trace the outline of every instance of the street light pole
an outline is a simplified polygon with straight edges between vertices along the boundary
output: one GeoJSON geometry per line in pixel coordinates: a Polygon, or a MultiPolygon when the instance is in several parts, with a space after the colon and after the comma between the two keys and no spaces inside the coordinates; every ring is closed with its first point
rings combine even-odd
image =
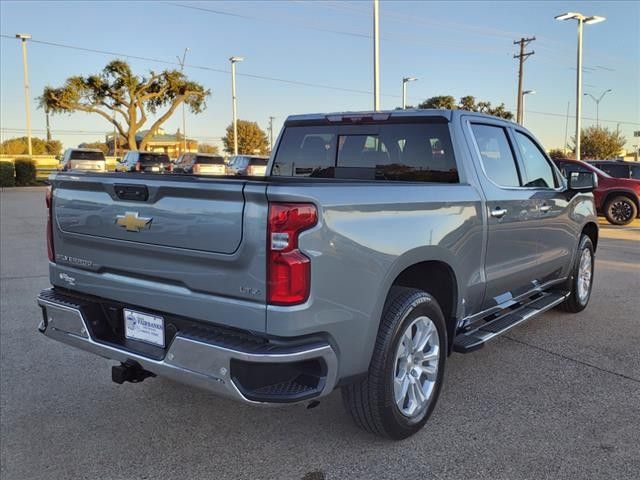
{"type": "Polygon", "coordinates": [[[581,160],[581,114],[582,92],[582,57],[583,35],[583,25],[598,23],[606,20],[605,17],[597,16],[586,16],[580,13],[572,12],[569,12],[556,16],[555,19],[560,21],[574,19],[578,21],[577,38],[577,64],[576,87],[576,122],[575,145],[575,159],[581,160]]]}
{"type": "Polygon", "coordinates": [[[585,93],[584,95],[589,97],[593,99],[596,104],[596,126],[600,127],[599,126],[599,104],[600,102],[604,97],[607,93],[612,92],[612,89],[607,89],[597,98],[591,94],[589,93],[585,93]]]}
{"type": "Polygon", "coordinates": [[[407,88],[407,83],[409,82],[419,80],[415,77],[405,77],[403,78],[402,91],[402,110],[406,109],[406,100],[407,94],[406,96],[407,88]]]}
{"type": "Polygon", "coordinates": [[[233,121],[234,148],[234,155],[238,155],[238,148],[237,125],[237,107],[236,84],[235,76],[236,74],[236,69],[235,64],[244,60],[243,57],[234,56],[229,58],[231,65],[232,89],[232,99],[233,121]]]}
{"type": "MultiPolygon", "coordinates": [[[[186,126],[186,119],[185,104],[183,101],[182,108],[182,122],[183,144],[183,154],[187,149],[186,126]]],[[[184,50],[182,58],[177,56],[177,58],[181,68],[180,71],[183,72],[185,63],[186,55],[190,49],[188,47],[184,50]]]]}
{"type": "Polygon", "coordinates": [[[29,97],[30,99],[29,86],[26,41],[33,37],[29,34],[16,34],[16,38],[21,39],[23,61],[24,79],[25,102],[26,112],[26,123],[28,143],[28,155],[32,156],[32,140],[31,129],[30,108],[30,104],[29,97]]]}
{"type": "Polygon", "coordinates": [[[269,122],[270,142],[270,151],[274,150],[273,149],[273,121],[275,117],[271,116],[269,118],[269,122]]]}
{"type": "Polygon", "coordinates": [[[373,83],[374,91],[374,111],[380,111],[380,88],[379,65],[379,0],[373,0],[373,50],[374,57],[373,61],[374,71],[374,79],[373,83]]]}
{"type": "Polygon", "coordinates": [[[525,99],[526,95],[533,94],[537,93],[536,92],[535,90],[526,90],[522,92],[521,113],[521,122],[520,124],[524,126],[525,114],[525,99]]]}

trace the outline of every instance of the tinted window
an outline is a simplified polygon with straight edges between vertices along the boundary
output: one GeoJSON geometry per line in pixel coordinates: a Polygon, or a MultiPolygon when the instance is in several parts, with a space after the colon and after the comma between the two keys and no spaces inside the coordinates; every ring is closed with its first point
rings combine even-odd
{"type": "Polygon", "coordinates": [[[266,166],[268,162],[268,159],[262,158],[261,158],[254,157],[250,158],[249,164],[253,166],[266,166]]]}
{"type": "Polygon", "coordinates": [[[224,158],[220,156],[202,156],[200,155],[196,157],[196,163],[205,164],[224,164],[224,158]]]}
{"type": "Polygon", "coordinates": [[[526,135],[520,132],[516,131],[516,140],[524,166],[524,186],[531,187],[554,188],[556,184],[555,176],[552,168],[545,156],[537,145],[526,135]]]}
{"type": "Polygon", "coordinates": [[[101,152],[86,151],[72,150],[69,158],[73,160],[105,160],[105,155],[101,152]]]}
{"type": "Polygon", "coordinates": [[[613,177],[620,178],[629,178],[629,168],[625,165],[611,164],[603,163],[599,163],[595,165],[601,170],[605,172],[613,177]]]}
{"type": "Polygon", "coordinates": [[[630,170],[630,178],[635,179],[640,179],[640,166],[636,165],[631,165],[629,166],[630,170]]]}
{"type": "Polygon", "coordinates": [[[587,168],[581,165],[572,162],[556,161],[556,165],[564,177],[568,179],[569,172],[575,172],[590,173],[591,171],[587,168]]]}
{"type": "Polygon", "coordinates": [[[510,187],[516,187],[520,186],[520,182],[516,163],[504,129],[501,127],[478,124],[472,124],[471,126],[481,158],[484,170],[489,178],[498,185],[510,187]]]}
{"type": "Polygon", "coordinates": [[[287,127],[279,144],[272,175],[290,176],[334,177],[336,139],[335,128],[329,127],[287,127]]]}
{"type": "Polygon", "coordinates": [[[273,175],[312,176],[334,178],[380,180],[440,182],[458,182],[458,174],[447,125],[443,123],[427,124],[378,124],[363,126],[287,127],[275,158],[273,175]]]}
{"type": "Polygon", "coordinates": [[[138,161],[148,163],[169,163],[169,159],[168,155],[164,154],[159,154],[140,152],[139,154],[138,161]]]}

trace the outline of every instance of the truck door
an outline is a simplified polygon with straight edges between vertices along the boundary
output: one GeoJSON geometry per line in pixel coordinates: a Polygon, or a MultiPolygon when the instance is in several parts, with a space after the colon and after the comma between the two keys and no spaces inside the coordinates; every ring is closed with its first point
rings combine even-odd
{"type": "Polygon", "coordinates": [[[555,169],[540,146],[526,132],[514,129],[513,134],[523,178],[524,186],[532,191],[537,205],[538,215],[536,234],[540,253],[537,268],[537,275],[543,284],[567,276],[571,265],[571,260],[576,241],[576,229],[579,223],[569,217],[569,200],[563,189],[563,185],[555,169]]]}
{"type": "Polygon", "coordinates": [[[536,268],[539,253],[536,230],[538,217],[537,204],[534,191],[523,187],[523,176],[516,158],[515,147],[508,131],[508,124],[500,122],[493,123],[489,120],[471,118],[468,122],[466,132],[470,136],[475,167],[486,198],[487,242],[485,262],[486,287],[482,310],[498,305],[532,289],[538,282],[536,268]]]}

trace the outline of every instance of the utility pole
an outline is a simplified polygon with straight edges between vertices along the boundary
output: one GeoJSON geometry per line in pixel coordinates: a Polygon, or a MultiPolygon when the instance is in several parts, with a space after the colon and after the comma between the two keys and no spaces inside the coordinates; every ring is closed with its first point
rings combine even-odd
{"type": "Polygon", "coordinates": [[[373,50],[374,57],[373,61],[374,71],[374,79],[373,83],[374,91],[374,111],[380,111],[380,87],[379,64],[379,0],[373,0],[373,50]]]}
{"type": "Polygon", "coordinates": [[[45,107],[46,130],[46,138],[48,142],[52,140],[51,135],[50,124],[49,111],[48,107],[45,107]]]}
{"type": "Polygon", "coordinates": [[[31,129],[30,108],[30,104],[29,100],[30,96],[29,89],[28,68],[27,59],[27,52],[26,41],[33,37],[29,34],[16,34],[16,38],[21,39],[22,49],[24,80],[25,101],[26,113],[26,121],[28,144],[28,155],[32,156],[32,140],[31,129]]]}
{"type": "Polygon", "coordinates": [[[564,145],[563,150],[566,154],[567,153],[568,141],[568,128],[569,118],[570,104],[570,100],[567,104],[565,128],[564,145]]]}
{"type": "Polygon", "coordinates": [[[527,58],[535,53],[534,51],[529,52],[525,52],[526,45],[535,40],[534,36],[529,38],[522,38],[518,41],[514,41],[514,46],[519,44],[520,48],[519,54],[512,56],[515,58],[519,59],[518,89],[517,98],[517,122],[522,125],[523,117],[522,109],[523,97],[523,70],[524,62],[527,58]]]}
{"type": "Polygon", "coordinates": [[[270,151],[274,150],[273,149],[273,121],[275,117],[271,116],[269,118],[269,124],[270,144],[270,151]]]}
{"type": "MultiPolygon", "coordinates": [[[[183,101],[182,106],[182,122],[183,144],[183,154],[187,149],[186,126],[186,121],[185,104],[183,101]]],[[[185,63],[186,55],[190,49],[188,47],[184,50],[182,58],[177,56],[178,61],[182,70],[179,71],[183,72],[185,63]]]]}
{"type": "Polygon", "coordinates": [[[232,111],[233,119],[234,151],[234,155],[238,156],[238,145],[237,122],[237,106],[236,83],[236,63],[244,61],[244,57],[234,56],[229,58],[231,65],[232,92],[232,111]]]}
{"type": "Polygon", "coordinates": [[[113,122],[114,126],[113,135],[113,140],[114,154],[113,152],[114,157],[117,157],[118,138],[118,134],[116,126],[116,117],[115,112],[114,110],[113,117],[113,122]]]}

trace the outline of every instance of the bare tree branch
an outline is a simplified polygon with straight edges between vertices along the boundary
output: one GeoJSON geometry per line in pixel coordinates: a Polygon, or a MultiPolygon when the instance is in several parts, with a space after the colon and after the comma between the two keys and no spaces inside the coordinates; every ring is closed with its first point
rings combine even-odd
{"type": "Polygon", "coordinates": [[[145,135],[140,143],[140,148],[143,148],[146,144],[155,134],[160,125],[161,125],[171,116],[186,97],[186,95],[182,95],[175,98],[170,108],[159,118],[154,122],[146,135],[145,135]]]}

